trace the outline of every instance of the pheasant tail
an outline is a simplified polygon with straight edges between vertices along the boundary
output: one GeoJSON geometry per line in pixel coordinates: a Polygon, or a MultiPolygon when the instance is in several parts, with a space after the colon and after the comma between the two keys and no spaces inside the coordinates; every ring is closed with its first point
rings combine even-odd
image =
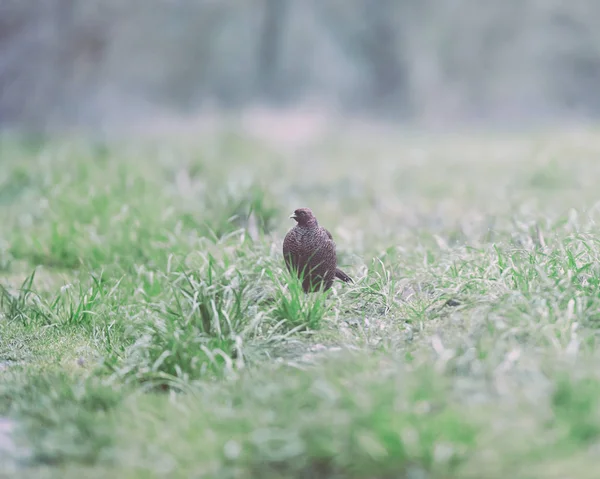
{"type": "Polygon", "coordinates": [[[335,277],[347,283],[353,283],[353,281],[351,277],[349,276],[344,272],[338,268],[336,268],[335,273],[335,277]]]}

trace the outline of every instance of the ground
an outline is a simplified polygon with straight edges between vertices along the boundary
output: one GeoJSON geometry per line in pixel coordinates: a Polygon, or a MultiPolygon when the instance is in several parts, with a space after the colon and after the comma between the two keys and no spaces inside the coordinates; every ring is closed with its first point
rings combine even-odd
{"type": "Polygon", "coordinates": [[[182,138],[111,139],[3,137],[0,142],[0,468],[1,477],[338,478],[593,478],[600,464],[600,356],[596,348],[600,321],[600,240],[598,191],[600,132],[590,128],[521,133],[426,134],[394,129],[384,131],[332,128],[303,142],[282,142],[237,127],[182,138]],[[352,286],[338,282],[330,292],[306,296],[284,268],[281,240],[293,222],[287,216],[297,207],[310,207],[336,240],[340,266],[356,280],[352,286]]]}

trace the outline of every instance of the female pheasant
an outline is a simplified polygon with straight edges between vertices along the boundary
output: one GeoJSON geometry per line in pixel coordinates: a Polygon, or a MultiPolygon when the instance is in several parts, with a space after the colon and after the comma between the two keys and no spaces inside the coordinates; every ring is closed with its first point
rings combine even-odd
{"type": "Polygon", "coordinates": [[[287,234],[283,243],[283,254],[288,271],[296,273],[302,281],[302,286],[305,293],[316,291],[320,289],[324,291],[330,289],[335,277],[347,283],[353,282],[351,278],[337,267],[336,247],[330,232],[319,225],[317,219],[309,208],[298,208],[290,217],[298,222],[287,234]]]}

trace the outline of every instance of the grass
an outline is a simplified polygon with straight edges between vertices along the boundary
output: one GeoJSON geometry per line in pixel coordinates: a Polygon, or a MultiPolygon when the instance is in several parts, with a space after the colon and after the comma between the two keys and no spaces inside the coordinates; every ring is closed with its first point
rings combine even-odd
{"type": "Polygon", "coordinates": [[[600,135],[593,129],[523,135],[440,135],[332,134],[293,150],[232,131],[196,140],[105,142],[2,137],[0,145],[0,424],[15,425],[9,439],[0,433],[0,472],[8,477],[75,477],[340,478],[369,479],[397,477],[446,479],[595,477],[600,439],[600,377],[598,373],[600,317],[600,229],[596,179],[600,173],[600,135]],[[338,282],[330,292],[306,295],[284,267],[281,245],[291,210],[309,205],[336,239],[340,264],[356,281],[350,285],[338,282]]]}

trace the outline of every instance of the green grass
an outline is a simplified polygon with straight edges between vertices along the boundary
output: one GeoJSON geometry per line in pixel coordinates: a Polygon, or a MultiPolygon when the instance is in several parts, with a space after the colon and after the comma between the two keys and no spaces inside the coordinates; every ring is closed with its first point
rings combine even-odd
{"type": "Polygon", "coordinates": [[[330,135],[293,150],[231,131],[198,140],[117,142],[0,138],[0,475],[11,477],[87,477],[328,478],[383,479],[394,477],[447,479],[596,477],[600,441],[600,236],[597,179],[600,174],[600,133],[585,131],[523,135],[390,135],[361,132],[330,135]],[[336,239],[341,267],[355,279],[354,284],[337,283],[330,292],[306,295],[285,268],[280,248],[292,210],[308,205],[336,239]],[[15,425],[10,435],[1,433],[3,424],[15,425]]]}

